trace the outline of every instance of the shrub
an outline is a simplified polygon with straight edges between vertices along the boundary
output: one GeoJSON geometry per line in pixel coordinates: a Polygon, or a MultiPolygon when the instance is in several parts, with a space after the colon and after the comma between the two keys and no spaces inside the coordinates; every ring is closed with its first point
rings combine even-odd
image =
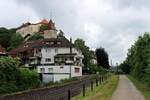
{"type": "Polygon", "coordinates": [[[38,73],[34,70],[30,70],[26,68],[21,68],[19,69],[20,73],[18,83],[19,88],[25,90],[25,89],[29,89],[39,87],[40,83],[39,77],[38,73]]]}

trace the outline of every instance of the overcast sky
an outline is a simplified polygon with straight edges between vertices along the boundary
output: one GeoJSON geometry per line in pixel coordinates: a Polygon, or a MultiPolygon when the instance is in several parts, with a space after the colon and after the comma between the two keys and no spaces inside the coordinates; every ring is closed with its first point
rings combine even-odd
{"type": "Polygon", "coordinates": [[[137,38],[137,37],[145,32],[150,32],[150,0],[0,0],[0,27],[5,27],[9,28],[16,27],[28,21],[33,22],[37,22],[44,18],[52,18],[55,22],[58,29],[62,29],[67,37],[73,37],[73,39],[79,38],[83,38],[86,42],[87,45],[91,48],[104,47],[108,53],[110,59],[114,62],[112,63],[121,62],[126,58],[127,51],[137,38]]]}

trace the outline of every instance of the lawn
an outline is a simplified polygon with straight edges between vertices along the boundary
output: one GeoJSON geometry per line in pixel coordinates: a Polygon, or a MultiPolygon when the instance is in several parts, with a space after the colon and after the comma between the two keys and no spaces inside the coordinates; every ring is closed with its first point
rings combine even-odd
{"type": "Polygon", "coordinates": [[[138,89],[140,90],[145,97],[146,100],[150,100],[150,87],[147,86],[134,78],[132,76],[128,75],[128,77],[133,83],[137,88],[138,89]]]}
{"type": "Polygon", "coordinates": [[[110,100],[112,96],[112,95],[116,88],[118,83],[118,79],[119,79],[117,75],[113,75],[115,76],[110,77],[108,80],[96,87],[94,83],[94,88],[92,92],[90,87],[86,89],[86,95],[87,96],[83,97],[82,92],[81,94],[77,96],[72,98],[72,100],[110,100]]]}

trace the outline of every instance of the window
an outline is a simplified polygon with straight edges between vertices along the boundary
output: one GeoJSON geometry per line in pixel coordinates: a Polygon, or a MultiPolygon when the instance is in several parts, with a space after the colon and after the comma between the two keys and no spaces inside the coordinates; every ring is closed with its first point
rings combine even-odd
{"type": "Polygon", "coordinates": [[[60,65],[60,69],[63,69],[65,67],[61,66],[60,65]]]}
{"type": "Polygon", "coordinates": [[[49,73],[52,73],[53,72],[53,68],[48,68],[49,73]]]}
{"type": "Polygon", "coordinates": [[[61,42],[57,42],[57,44],[61,44],[61,42]]]}
{"type": "Polygon", "coordinates": [[[45,62],[51,62],[51,58],[47,58],[46,57],[45,62]]]}
{"type": "Polygon", "coordinates": [[[79,73],[80,72],[80,68],[75,68],[75,73],[79,73]]]}
{"type": "Polygon", "coordinates": [[[45,48],[45,52],[50,52],[52,50],[49,48],[45,48]]]}
{"type": "Polygon", "coordinates": [[[43,73],[45,73],[45,68],[40,68],[40,72],[43,73]]]}
{"type": "Polygon", "coordinates": [[[51,45],[55,43],[54,42],[50,42],[51,45]]]}
{"type": "Polygon", "coordinates": [[[58,49],[55,49],[55,53],[58,53],[58,49]]]}

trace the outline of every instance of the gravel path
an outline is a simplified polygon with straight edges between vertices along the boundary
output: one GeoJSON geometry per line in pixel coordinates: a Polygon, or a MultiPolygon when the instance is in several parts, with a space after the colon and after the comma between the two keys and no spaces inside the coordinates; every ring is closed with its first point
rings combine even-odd
{"type": "Polygon", "coordinates": [[[145,100],[143,96],[136,88],[130,80],[124,75],[120,75],[119,83],[117,89],[114,93],[112,99],[113,100],[145,100]]]}

